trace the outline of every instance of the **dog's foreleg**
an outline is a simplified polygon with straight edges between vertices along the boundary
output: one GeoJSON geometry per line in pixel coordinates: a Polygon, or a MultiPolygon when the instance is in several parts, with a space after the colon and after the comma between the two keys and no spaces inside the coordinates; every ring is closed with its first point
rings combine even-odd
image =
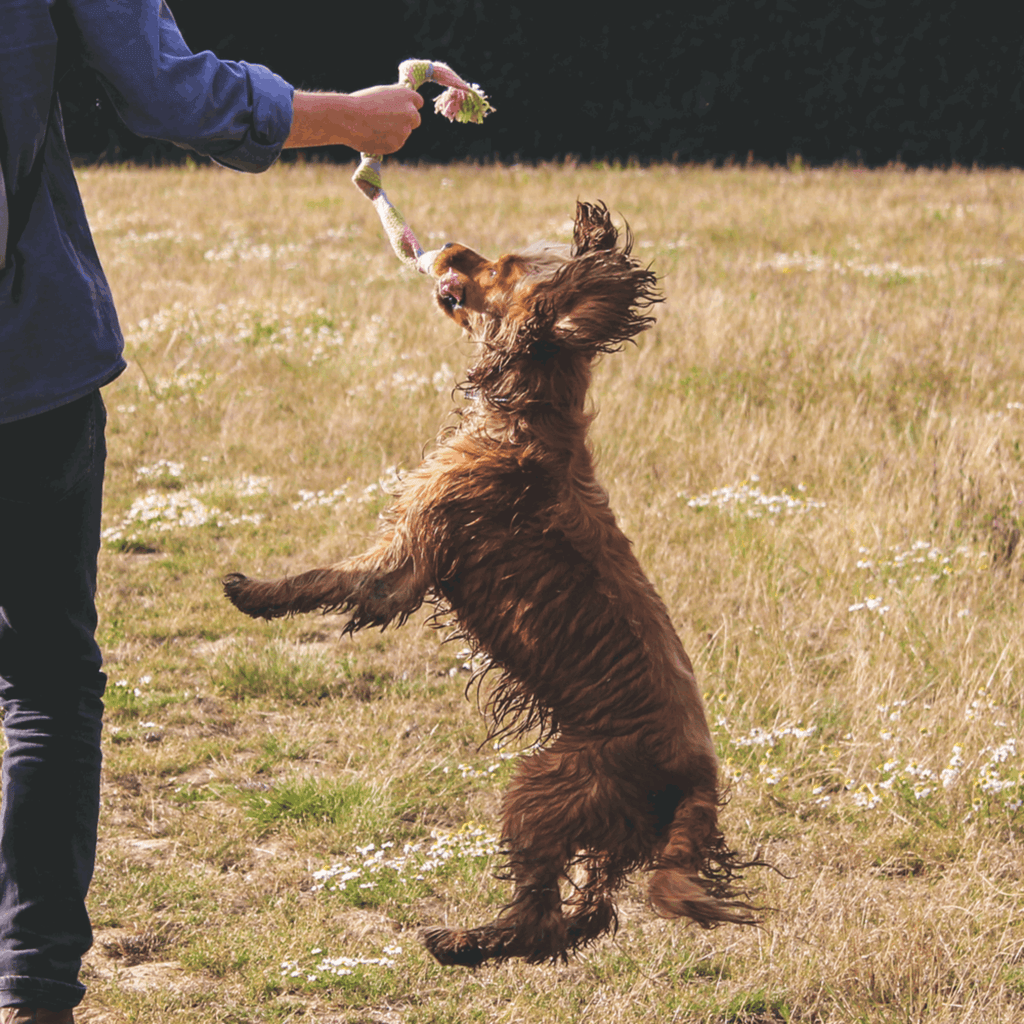
{"type": "Polygon", "coordinates": [[[273,580],[254,580],[236,572],[224,578],[225,594],[238,609],[253,617],[272,618],[317,610],[351,612],[350,631],[372,625],[383,626],[397,619],[402,619],[419,607],[425,597],[429,582],[412,557],[396,557],[392,549],[382,546],[368,553],[294,576],[273,580]]]}

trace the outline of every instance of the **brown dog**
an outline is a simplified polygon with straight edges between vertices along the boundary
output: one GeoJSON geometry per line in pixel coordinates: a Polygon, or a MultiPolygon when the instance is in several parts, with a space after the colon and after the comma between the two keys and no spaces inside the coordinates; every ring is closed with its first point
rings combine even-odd
{"type": "Polygon", "coordinates": [[[654,321],[642,313],[658,300],[655,276],[630,256],[631,238],[621,247],[605,206],[579,203],[571,247],[544,246],[491,261],[460,245],[448,244],[430,260],[438,305],[479,343],[479,358],[467,374],[472,401],[457,430],[404,479],[374,546],[364,554],[278,581],[256,581],[235,573],[225,579],[226,596],[244,613],[269,618],[317,609],[348,612],[347,632],[402,621],[426,600],[450,607],[462,631],[501,673],[489,705],[498,727],[520,730],[540,726],[550,740],[545,748],[523,760],[503,802],[502,838],[515,887],[512,901],[495,921],[469,930],[432,927],[423,938],[440,963],[475,966],[488,959],[558,960],[616,926],[614,895],[633,869],[654,869],[648,893],[655,912],[667,918],[686,916],[706,927],[725,921],[752,924],[751,905],[735,900],[738,862],[718,828],[717,761],[693,669],[663,605],[619,528],[592,467],[585,400],[595,355],[615,351],[654,321]]]}

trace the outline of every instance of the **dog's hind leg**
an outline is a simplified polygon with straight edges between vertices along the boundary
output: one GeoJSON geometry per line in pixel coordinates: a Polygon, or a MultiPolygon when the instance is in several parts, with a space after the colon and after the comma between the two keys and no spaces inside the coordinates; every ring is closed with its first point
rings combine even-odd
{"type": "Polygon", "coordinates": [[[618,920],[614,901],[611,894],[616,885],[609,875],[602,862],[588,868],[585,882],[565,901],[567,937],[570,948],[575,951],[588,945],[600,936],[617,930],[618,920]]]}
{"type": "Polygon", "coordinates": [[[401,620],[421,605],[430,582],[412,556],[395,551],[392,545],[382,542],[369,552],[334,564],[276,580],[254,580],[237,573],[225,576],[224,587],[226,595],[238,609],[251,616],[269,619],[291,614],[314,611],[350,611],[352,616],[347,629],[354,630],[370,625],[383,626],[397,619],[401,620]]]}
{"type": "Polygon", "coordinates": [[[578,846],[574,827],[575,809],[568,806],[564,798],[570,791],[557,739],[552,747],[524,760],[506,795],[503,808],[503,841],[508,851],[508,872],[515,884],[512,900],[496,920],[472,929],[431,928],[423,933],[424,943],[435,958],[443,964],[475,966],[489,959],[521,958],[532,963],[563,961],[575,944],[569,933],[563,912],[560,885],[578,846]]]}
{"type": "Polygon", "coordinates": [[[477,966],[487,960],[505,960],[519,957],[530,963],[565,961],[571,945],[561,908],[561,898],[558,875],[552,875],[521,886],[517,885],[515,897],[503,914],[490,923],[469,929],[435,927],[424,931],[422,938],[429,952],[443,965],[477,966]]]}
{"type": "Polygon", "coordinates": [[[476,966],[490,959],[522,958],[530,963],[542,963],[566,959],[567,952],[572,946],[561,909],[561,894],[559,884],[564,866],[562,851],[552,851],[553,862],[525,862],[522,854],[510,856],[510,868],[516,883],[513,899],[500,916],[490,923],[469,929],[435,927],[424,931],[422,938],[429,952],[441,963],[447,965],[476,966]]]}
{"type": "Polygon", "coordinates": [[[512,901],[501,916],[492,922],[472,929],[430,928],[423,933],[424,943],[435,958],[444,965],[477,966],[489,959],[521,958],[530,963],[565,961],[569,952],[577,951],[618,926],[614,903],[603,881],[596,876],[563,904],[559,884],[564,877],[564,869],[553,873],[549,864],[531,872],[513,856],[511,866],[517,878],[516,891],[512,901]]]}
{"type": "Polygon", "coordinates": [[[717,824],[718,801],[714,791],[697,789],[680,803],[668,830],[668,838],[659,858],[648,889],[651,906],[660,916],[668,918],[688,917],[705,928],[724,922],[756,924],[749,904],[729,898],[733,895],[729,884],[733,879],[734,856],[728,848],[717,824]]]}

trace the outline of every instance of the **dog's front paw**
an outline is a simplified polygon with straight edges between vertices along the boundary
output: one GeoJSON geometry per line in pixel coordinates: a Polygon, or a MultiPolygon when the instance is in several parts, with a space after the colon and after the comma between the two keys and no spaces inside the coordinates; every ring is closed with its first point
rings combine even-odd
{"type": "Polygon", "coordinates": [[[260,581],[255,581],[240,573],[230,573],[223,578],[224,594],[237,609],[252,617],[269,619],[277,617],[285,613],[266,601],[266,584],[260,581]]]}
{"type": "Polygon", "coordinates": [[[247,586],[250,582],[249,578],[240,573],[230,573],[223,578],[223,585],[225,596],[237,607],[241,610],[245,610],[239,602],[244,602],[247,586]]]}

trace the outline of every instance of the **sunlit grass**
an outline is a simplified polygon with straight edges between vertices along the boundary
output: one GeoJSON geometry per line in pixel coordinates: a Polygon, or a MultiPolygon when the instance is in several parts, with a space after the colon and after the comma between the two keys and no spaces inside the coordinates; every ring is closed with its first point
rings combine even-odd
{"type": "Polygon", "coordinates": [[[630,224],[666,295],[655,328],[596,369],[592,439],[615,512],[668,606],[698,673],[730,795],[722,818],[730,843],[779,867],[749,873],[767,910],[762,929],[702,932],[651,915],[639,879],[622,894],[620,931],[565,967],[506,966],[465,974],[435,966],[415,939],[420,926],[482,923],[509,897],[495,845],[500,797],[523,751],[492,749],[467,685],[476,667],[419,613],[404,629],[340,639],[340,621],[313,616],[267,624],[242,618],[221,597],[223,573],[286,574],[361,549],[397,480],[451,420],[452,391],[472,353],[432,305],[426,280],[400,266],[345,169],[311,164],[249,177],[211,169],[83,170],[82,189],[124,325],[130,369],[104,392],[111,418],[98,630],[109,670],[103,832],[91,903],[100,941],[88,960],[83,1021],[350,1021],[869,1022],[1016,1022],[1024,1012],[1022,890],[1024,411],[1023,176],[1015,172],[513,167],[390,168],[389,189],[426,245],[457,239],[491,255],[541,239],[568,240],[575,198],[602,199],[630,224]]]}

